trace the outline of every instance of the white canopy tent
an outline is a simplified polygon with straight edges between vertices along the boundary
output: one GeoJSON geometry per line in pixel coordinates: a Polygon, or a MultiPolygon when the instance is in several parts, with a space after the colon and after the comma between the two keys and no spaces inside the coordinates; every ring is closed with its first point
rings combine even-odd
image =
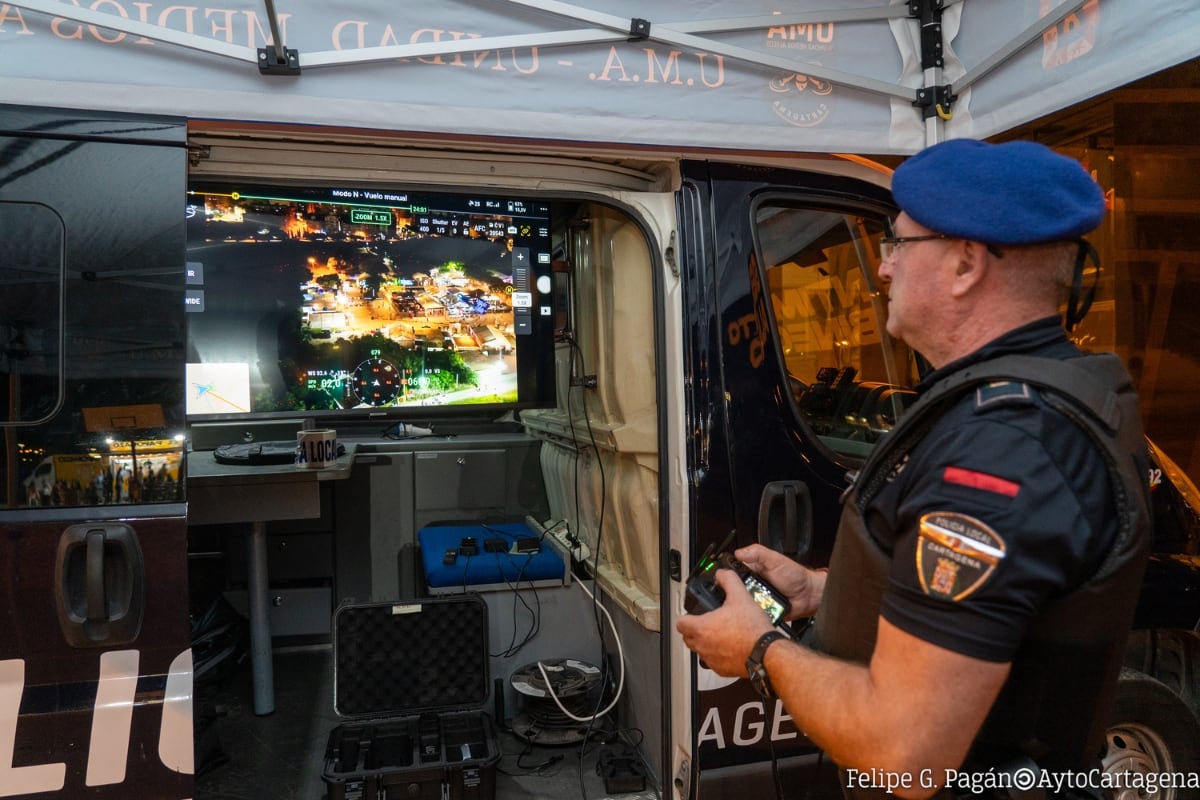
{"type": "Polygon", "coordinates": [[[1193,0],[911,0],[717,0],[647,3],[630,0],[593,0],[594,9],[553,0],[441,0],[436,3],[274,0],[71,0],[21,0],[0,5],[0,102],[216,119],[575,141],[694,150],[720,149],[908,154],[935,140],[960,136],[986,137],[1191,58],[1200,53],[1200,4],[1193,0]]]}

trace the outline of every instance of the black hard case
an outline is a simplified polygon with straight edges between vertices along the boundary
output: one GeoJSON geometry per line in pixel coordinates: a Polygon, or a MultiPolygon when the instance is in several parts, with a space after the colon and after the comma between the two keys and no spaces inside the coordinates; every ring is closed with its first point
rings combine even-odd
{"type": "Polygon", "coordinates": [[[350,721],[335,728],[328,738],[323,773],[329,800],[492,800],[495,795],[495,769],[500,757],[493,721],[482,709],[487,700],[489,684],[487,606],[477,594],[467,594],[392,603],[341,606],[334,615],[335,711],[350,721]]]}

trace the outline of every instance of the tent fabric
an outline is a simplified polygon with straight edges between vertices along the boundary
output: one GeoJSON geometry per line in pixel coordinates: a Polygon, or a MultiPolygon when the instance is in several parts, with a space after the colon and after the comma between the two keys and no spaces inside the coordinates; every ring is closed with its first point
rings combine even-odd
{"type": "Polygon", "coordinates": [[[0,102],[216,119],[646,146],[687,151],[748,150],[908,154],[941,137],[986,137],[1195,56],[1200,34],[1200,5],[1191,0],[949,1],[942,16],[944,65],[921,69],[919,23],[905,2],[874,0],[717,0],[647,4],[626,0],[594,0],[589,7],[548,0],[447,1],[426,4],[357,0],[253,2],[249,0],[97,0],[87,3],[24,0],[0,5],[0,102]],[[957,98],[944,119],[926,120],[911,101],[925,84],[949,84],[957,98]],[[299,74],[260,74],[261,47],[272,61],[276,42],[296,52],[299,74]]]}

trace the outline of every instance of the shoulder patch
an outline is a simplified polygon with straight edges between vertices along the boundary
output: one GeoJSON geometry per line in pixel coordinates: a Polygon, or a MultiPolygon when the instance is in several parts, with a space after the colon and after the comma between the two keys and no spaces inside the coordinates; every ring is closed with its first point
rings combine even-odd
{"type": "Polygon", "coordinates": [[[979,520],[963,514],[948,512],[929,512],[920,518],[916,558],[916,567],[922,590],[927,595],[957,602],[972,594],[987,582],[1006,555],[1006,544],[994,530],[979,520]]]}
{"type": "Polygon", "coordinates": [[[984,408],[988,406],[1004,402],[1032,400],[1033,390],[1027,383],[1004,381],[980,385],[975,391],[976,408],[984,408]]]}

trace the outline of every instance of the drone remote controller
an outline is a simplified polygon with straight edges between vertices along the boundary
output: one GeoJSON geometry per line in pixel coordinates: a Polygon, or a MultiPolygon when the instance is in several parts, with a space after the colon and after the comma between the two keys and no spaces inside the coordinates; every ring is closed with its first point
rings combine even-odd
{"type": "MultiPolygon", "coordinates": [[[[722,552],[713,558],[707,550],[687,582],[687,595],[685,606],[688,613],[700,614],[717,609],[724,603],[725,594],[716,581],[716,571],[721,568],[733,570],[741,579],[754,600],[768,616],[773,624],[780,622],[790,610],[790,602],[783,594],[727,552],[722,552]]],[[[732,538],[732,533],[722,545],[722,550],[729,544],[732,538]]]]}

